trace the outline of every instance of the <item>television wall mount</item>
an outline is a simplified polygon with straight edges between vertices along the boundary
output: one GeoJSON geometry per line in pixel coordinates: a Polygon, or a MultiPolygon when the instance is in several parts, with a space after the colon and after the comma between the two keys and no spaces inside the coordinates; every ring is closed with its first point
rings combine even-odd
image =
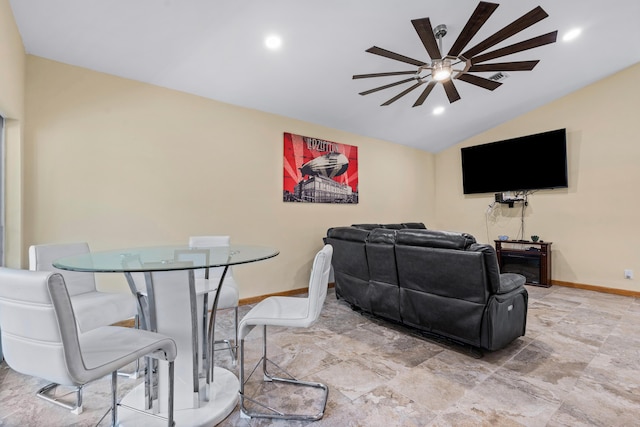
{"type": "Polygon", "coordinates": [[[508,204],[509,208],[513,208],[515,203],[523,202],[526,207],[528,204],[526,196],[526,193],[519,195],[514,195],[513,192],[500,192],[495,194],[495,202],[502,204],[508,204]]]}

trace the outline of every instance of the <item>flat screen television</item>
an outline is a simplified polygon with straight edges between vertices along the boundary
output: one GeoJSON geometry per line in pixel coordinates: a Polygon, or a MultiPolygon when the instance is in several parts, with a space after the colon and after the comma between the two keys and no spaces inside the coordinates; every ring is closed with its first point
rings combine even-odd
{"type": "Polygon", "coordinates": [[[463,183],[463,194],[471,194],[497,192],[520,191],[568,187],[566,140],[566,128],[509,139],[486,144],[462,148],[461,152],[463,183]]]}

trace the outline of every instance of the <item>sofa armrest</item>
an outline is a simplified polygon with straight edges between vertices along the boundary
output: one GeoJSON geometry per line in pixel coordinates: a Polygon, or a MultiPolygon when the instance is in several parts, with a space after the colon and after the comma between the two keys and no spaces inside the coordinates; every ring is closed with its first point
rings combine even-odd
{"type": "Polygon", "coordinates": [[[497,292],[499,294],[505,294],[510,292],[520,287],[524,286],[526,279],[525,277],[519,274],[513,273],[501,273],[500,276],[500,281],[499,288],[497,292]]]}

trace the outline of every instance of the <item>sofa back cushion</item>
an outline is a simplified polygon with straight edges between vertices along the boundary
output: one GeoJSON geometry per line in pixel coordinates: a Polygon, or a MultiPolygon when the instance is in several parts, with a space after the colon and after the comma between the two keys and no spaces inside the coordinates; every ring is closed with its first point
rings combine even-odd
{"type": "Polygon", "coordinates": [[[370,231],[366,245],[367,256],[369,267],[370,283],[369,288],[371,308],[371,312],[380,316],[401,322],[399,305],[400,301],[398,281],[394,247],[396,230],[389,229],[378,228],[370,231]]]}
{"type": "Polygon", "coordinates": [[[349,302],[368,311],[370,306],[369,289],[369,272],[365,244],[370,231],[351,227],[336,227],[328,230],[325,242],[333,247],[332,265],[334,270],[334,278],[337,295],[349,302]]]}
{"type": "Polygon", "coordinates": [[[407,223],[402,223],[403,227],[403,228],[414,229],[426,229],[426,227],[424,223],[420,222],[409,222],[407,223]]]}
{"type": "Polygon", "coordinates": [[[353,224],[352,227],[368,230],[372,230],[378,228],[397,230],[404,229],[427,229],[423,222],[407,222],[405,223],[401,223],[379,224],[368,223],[358,224],[353,224]]]}
{"type": "Polygon", "coordinates": [[[365,246],[369,231],[350,227],[337,227],[329,230],[327,239],[327,243],[334,246],[333,266],[335,271],[347,274],[365,280],[369,281],[369,276],[365,246]]]}
{"type": "Polygon", "coordinates": [[[482,304],[486,302],[490,291],[488,284],[488,276],[484,253],[470,249],[475,243],[475,238],[469,234],[430,230],[399,230],[396,235],[396,259],[400,286],[406,288],[421,292],[430,293],[445,297],[461,299],[482,304]]]}
{"type": "Polygon", "coordinates": [[[369,234],[366,246],[370,280],[385,283],[396,286],[398,286],[398,281],[396,264],[394,247],[396,230],[378,228],[371,231],[369,234]]]}
{"type": "Polygon", "coordinates": [[[361,224],[352,224],[351,228],[352,227],[365,230],[372,230],[376,228],[382,228],[382,225],[380,224],[367,223],[363,223],[361,224]]]}
{"type": "Polygon", "coordinates": [[[398,232],[396,238],[397,243],[403,245],[408,245],[435,248],[464,250],[477,241],[471,234],[445,231],[418,229],[403,229],[398,232]]]}
{"type": "Polygon", "coordinates": [[[489,294],[486,277],[486,270],[482,253],[445,249],[397,245],[396,250],[396,258],[399,281],[401,287],[425,293],[435,294],[440,296],[471,301],[481,304],[485,303],[489,294]]]}

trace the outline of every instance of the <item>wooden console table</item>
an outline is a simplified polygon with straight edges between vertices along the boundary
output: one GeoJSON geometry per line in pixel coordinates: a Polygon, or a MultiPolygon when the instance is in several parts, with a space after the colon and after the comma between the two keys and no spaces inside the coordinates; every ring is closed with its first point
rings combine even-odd
{"type": "Polygon", "coordinates": [[[545,287],[551,287],[551,246],[552,242],[539,242],[512,240],[500,241],[502,240],[494,240],[495,244],[497,258],[501,273],[517,273],[526,276],[526,284],[545,287]]]}

